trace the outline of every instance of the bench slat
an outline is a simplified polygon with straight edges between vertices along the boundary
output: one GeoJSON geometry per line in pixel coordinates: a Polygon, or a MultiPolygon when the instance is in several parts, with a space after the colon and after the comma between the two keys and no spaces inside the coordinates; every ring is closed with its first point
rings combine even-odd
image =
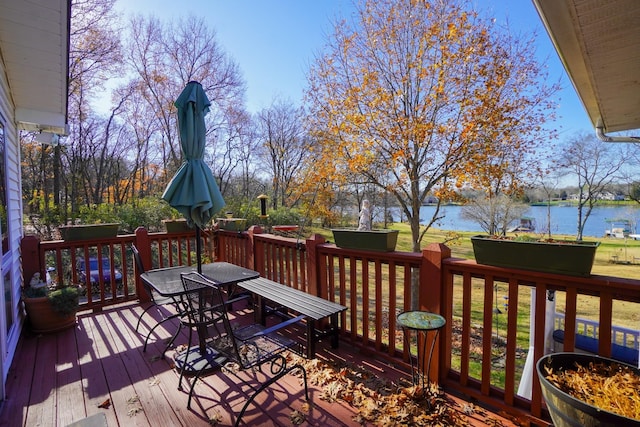
{"type": "Polygon", "coordinates": [[[258,278],[239,283],[239,286],[248,291],[259,295],[282,306],[316,320],[322,319],[346,310],[347,307],[281,284],[264,278],[258,278]]]}

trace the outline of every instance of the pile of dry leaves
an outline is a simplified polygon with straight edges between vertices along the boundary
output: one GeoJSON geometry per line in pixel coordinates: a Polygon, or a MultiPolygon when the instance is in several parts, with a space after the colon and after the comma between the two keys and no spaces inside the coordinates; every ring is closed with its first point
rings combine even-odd
{"type": "MultiPolygon", "coordinates": [[[[468,426],[468,421],[461,411],[454,409],[455,403],[450,401],[437,387],[433,387],[430,393],[418,386],[401,386],[377,376],[363,368],[349,364],[329,364],[316,359],[307,359],[291,354],[291,363],[298,363],[305,367],[309,384],[322,389],[321,399],[330,402],[340,400],[357,409],[356,421],[363,424],[368,423],[375,425],[448,426],[468,426]]],[[[294,423],[303,414],[295,413],[291,418],[294,423]]],[[[488,425],[501,425],[492,421],[488,420],[488,425]]]]}
{"type": "Polygon", "coordinates": [[[627,366],[613,363],[597,363],[591,362],[587,367],[577,364],[575,369],[569,369],[553,372],[550,367],[545,367],[547,380],[566,393],[579,400],[604,410],[629,418],[640,420],[640,376],[627,366]]]}

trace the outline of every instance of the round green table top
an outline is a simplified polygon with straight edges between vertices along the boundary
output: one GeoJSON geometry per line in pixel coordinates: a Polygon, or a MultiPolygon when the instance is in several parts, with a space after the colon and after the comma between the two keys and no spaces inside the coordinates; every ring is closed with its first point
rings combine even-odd
{"type": "Polygon", "coordinates": [[[397,320],[402,327],[418,330],[434,330],[442,328],[446,322],[444,318],[437,314],[425,311],[406,311],[398,315],[397,320]]]}

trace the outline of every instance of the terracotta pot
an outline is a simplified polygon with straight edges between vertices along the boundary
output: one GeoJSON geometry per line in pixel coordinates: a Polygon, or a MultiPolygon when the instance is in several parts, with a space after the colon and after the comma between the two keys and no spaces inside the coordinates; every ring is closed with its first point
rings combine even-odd
{"type": "Polygon", "coordinates": [[[65,316],[60,315],[53,310],[47,297],[42,297],[38,298],[24,298],[23,300],[27,314],[30,321],[32,331],[36,333],[51,333],[63,330],[74,326],[76,322],[76,314],[65,316]]]}

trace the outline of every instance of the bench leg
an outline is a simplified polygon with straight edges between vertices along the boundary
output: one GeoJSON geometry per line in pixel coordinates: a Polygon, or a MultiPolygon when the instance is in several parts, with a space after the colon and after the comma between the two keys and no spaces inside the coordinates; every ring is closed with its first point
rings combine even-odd
{"type": "Polygon", "coordinates": [[[307,335],[306,339],[307,343],[307,358],[311,359],[315,357],[315,345],[316,341],[315,332],[315,319],[307,318],[307,335]]]}
{"type": "Polygon", "coordinates": [[[263,298],[259,295],[255,295],[254,318],[255,322],[265,326],[266,323],[265,302],[263,298]]]}
{"type": "Polygon", "coordinates": [[[331,316],[330,321],[331,346],[333,348],[338,348],[339,338],[338,316],[339,315],[335,314],[331,316]]]}

